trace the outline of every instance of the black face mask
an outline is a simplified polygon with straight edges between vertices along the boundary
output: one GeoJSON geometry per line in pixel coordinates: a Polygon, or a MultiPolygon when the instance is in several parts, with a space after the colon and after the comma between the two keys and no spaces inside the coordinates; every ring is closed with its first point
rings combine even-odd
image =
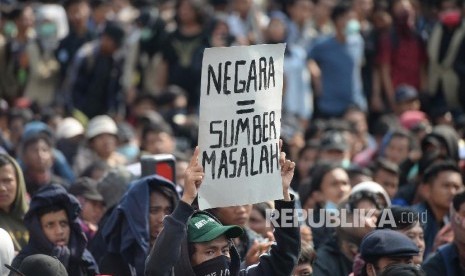
{"type": "Polygon", "coordinates": [[[193,267],[194,272],[196,276],[216,275],[217,276],[230,276],[230,259],[227,257],[223,255],[217,257],[202,263],[193,267]]]}

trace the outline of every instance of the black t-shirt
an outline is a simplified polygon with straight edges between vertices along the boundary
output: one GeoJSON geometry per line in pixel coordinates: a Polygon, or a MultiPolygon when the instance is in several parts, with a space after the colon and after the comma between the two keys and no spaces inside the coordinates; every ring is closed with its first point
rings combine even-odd
{"type": "Polygon", "coordinates": [[[169,35],[163,51],[163,56],[168,65],[168,83],[172,85],[177,85],[184,89],[188,94],[188,102],[189,108],[195,110],[198,108],[200,97],[201,71],[202,65],[203,52],[206,47],[209,47],[207,38],[205,34],[201,33],[191,36],[186,36],[177,30],[169,35]]]}

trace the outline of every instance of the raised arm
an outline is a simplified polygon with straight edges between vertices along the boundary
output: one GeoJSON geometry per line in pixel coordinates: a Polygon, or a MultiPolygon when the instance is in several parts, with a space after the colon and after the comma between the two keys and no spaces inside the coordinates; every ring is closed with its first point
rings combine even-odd
{"type": "MultiPolygon", "coordinates": [[[[297,263],[300,249],[300,233],[298,224],[293,215],[294,221],[288,219],[282,221],[286,221],[291,225],[281,225],[279,217],[276,221],[274,234],[276,242],[271,249],[270,254],[260,257],[260,262],[256,265],[250,267],[242,271],[240,275],[290,275],[292,272],[294,267],[297,263]]],[[[294,213],[295,202],[289,192],[290,184],[294,173],[295,163],[289,160],[286,160],[286,154],[281,152],[280,158],[283,194],[284,200],[275,200],[275,208],[280,217],[286,214],[294,213]],[[282,211],[286,209],[286,213],[282,211]]]]}
{"type": "Polygon", "coordinates": [[[185,187],[183,196],[173,213],[165,218],[163,222],[164,227],[157,239],[146,261],[145,275],[150,276],[158,276],[171,275],[172,269],[176,262],[179,260],[181,252],[181,243],[184,241],[187,234],[187,221],[194,212],[194,210],[191,205],[197,195],[197,191],[201,184],[204,177],[203,168],[198,162],[199,149],[197,146],[195,150],[185,174],[185,187]]]}

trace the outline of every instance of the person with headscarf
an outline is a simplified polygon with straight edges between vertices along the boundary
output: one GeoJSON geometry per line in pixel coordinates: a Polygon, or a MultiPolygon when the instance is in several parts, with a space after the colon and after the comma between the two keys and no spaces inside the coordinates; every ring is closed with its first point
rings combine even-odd
{"type": "Polygon", "coordinates": [[[98,274],[99,270],[93,257],[86,248],[87,240],[81,228],[78,217],[81,210],[78,200],[73,196],[67,193],[63,187],[57,184],[51,184],[42,188],[32,197],[29,211],[25,214],[24,222],[30,234],[30,238],[28,243],[13,260],[12,267],[19,268],[26,257],[36,254],[44,254],[56,257],[65,267],[70,276],[85,276],[98,274]]]}
{"type": "Polygon", "coordinates": [[[26,187],[22,171],[16,161],[8,155],[4,154],[0,154],[0,227],[7,231],[11,237],[16,251],[20,250],[27,244],[29,237],[28,231],[23,222],[23,218],[28,208],[28,204],[26,198],[26,187]]]}

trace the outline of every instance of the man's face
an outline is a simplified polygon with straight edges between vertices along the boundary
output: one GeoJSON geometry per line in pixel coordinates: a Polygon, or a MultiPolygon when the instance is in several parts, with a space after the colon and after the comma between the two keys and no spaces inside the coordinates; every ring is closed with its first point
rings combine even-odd
{"type": "Polygon", "coordinates": [[[194,243],[195,251],[191,258],[191,265],[194,266],[201,264],[207,261],[220,256],[223,255],[230,258],[230,249],[231,245],[229,241],[227,240],[225,236],[221,236],[209,242],[198,243],[194,243]]]}
{"type": "Polygon", "coordinates": [[[390,265],[397,264],[408,264],[413,265],[413,258],[411,257],[382,257],[377,263],[376,265],[371,264],[367,264],[367,272],[368,276],[374,276],[378,275],[383,272],[386,267],[390,265]]]}
{"type": "Polygon", "coordinates": [[[105,207],[103,203],[104,202],[99,201],[82,198],[80,201],[82,206],[82,209],[81,216],[83,220],[91,223],[97,225],[101,219],[105,211],[105,207]]]}
{"type": "Polygon", "coordinates": [[[221,222],[225,225],[238,225],[242,227],[244,227],[248,225],[249,220],[252,209],[252,205],[244,205],[242,206],[237,206],[217,208],[216,215],[221,222]]]}
{"type": "Polygon", "coordinates": [[[17,191],[17,184],[15,172],[13,165],[8,164],[0,168],[0,209],[6,213],[10,212],[11,209],[16,197],[17,191]]]}
{"type": "Polygon", "coordinates": [[[164,217],[172,213],[173,207],[169,199],[157,191],[153,191],[150,196],[149,216],[150,230],[150,242],[152,246],[156,239],[163,228],[163,221],[164,217]]]}
{"type": "Polygon", "coordinates": [[[110,134],[101,134],[91,139],[91,147],[94,152],[99,156],[105,159],[110,157],[112,153],[116,150],[117,142],[117,140],[115,136],[110,134]]]}
{"type": "Polygon", "coordinates": [[[53,155],[51,146],[41,139],[36,142],[29,145],[24,149],[23,160],[27,168],[32,171],[37,172],[43,172],[48,170],[52,167],[53,163],[53,155]]]}
{"type": "Polygon", "coordinates": [[[321,185],[321,192],[324,201],[330,201],[337,204],[346,196],[350,193],[351,188],[348,175],[343,169],[338,168],[331,171],[326,174],[323,178],[321,185]]]}
{"type": "Polygon", "coordinates": [[[338,32],[343,33],[344,35],[346,26],[349,21],[349,20],[357,18],[354,11],[349,11],[334,20],[335,26],[338,32]]]}
{"type": "Polygon", "coordinates": [[[439,173],[435,179],[429,185],[429,190],[428,203],[433,206],[444,210],[448,210],[454,196],[456,194],[464,190],[462,179],[460,174],[456,172],[452,171],[444,171],[439,173]]]}
{"type": "Polygon", "coordinates": [[[414,256],[413,259],[414,264],[418,265],[422,265],[421,264],[423,260],[423,255],[425,248],[424,232],[419,222],[417,222],[415,226],[413,228],[406,230],[401,230],[400,232],[404,233],[406,235],[416,244],[419,249],[419,254],[418,256],[414,256]]]}
{"type": "Polygon", "coordinates": [[[385,155],[386,159],[399,165],[400,164],[405,160],[408,158],[409,150],[409,139],[405,137],[400,137],[394,136],[390,141],[387,146],[385,151],[385,155]]]}
{"type": "Polygon", "coordinates": [[[146,151],[152,154],[156,154],[173,153],[175,149],[175,142],[173,138],[167,133],[163,132],[159,133],[151,132],[150,134],[149,132],[145,138],[144,145],[144,147],[146,151]]]}
{"type": "Polygon", "coordinates": [[[51,212],[43,215],[40,219],[41,226],[44,233],[48,240],[57,246],[67,246],[69,242],[70,230],[69,221],[65,210],[60,210],[56,212],[51,212]]]}
{"type": "Polygon", "coordinates": [[[71,4],[68,8],[67,13],[71,26],[77,29],[80,29],[85,27],[89,19],[90,15],[90,10],[89,6],[87,2],[82,1],[82,2],[77,3],[75,4],[71,4]]]}
{"type": "Polygon", "coordinates": [[[288,11],[292,20],[298,24],[302,24],[307,20],[311,19],[314,5],[312,1],[308,0],[297,0],[292,6],[288,8],[288,11]]]}
{"type": "Polygon", "coordinates": [[[381,169],[379,169],[375,174],[373,180],[381,185],[386,191],[391,199],[395,196],[398,190],[399,180],[397,175],[385,170],[381,169]]]}

